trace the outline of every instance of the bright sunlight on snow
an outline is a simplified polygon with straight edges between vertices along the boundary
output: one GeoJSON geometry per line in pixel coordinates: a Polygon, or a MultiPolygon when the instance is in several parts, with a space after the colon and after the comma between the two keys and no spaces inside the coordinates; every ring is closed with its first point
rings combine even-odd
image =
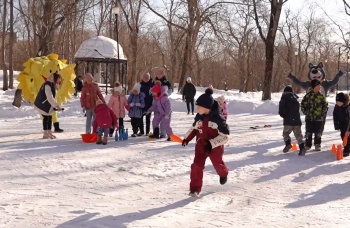
{"type": "MultiPolygon", "coordinates": [[[[230,171],[227,184],[223,186],[219,184],[219,179],[209,159],[206,164],[202,192],[200,198],[188,197],[191,164],[194,156],[194,140],[184,149],[180,144],[163,140],[150,141],[145,137],[130,138],[126,141],[115,142],[111,138],[106,146],[83,143],[80,134],[85,132],[85,118],[80,107],[79,98],[73,98],[64,106],[65,110],[59,113],[60,124],[65,132],[56,135],[57,139],[52,140],[42,139],[42,125],[39,116],[30,104],[24,103],[19,109],[11,105],[15,90],[0,91],[0,227],[15,227],[36,228],[45,227],[68,228],[91,227],[150,227],[154,228],[175,227],[348,227],[347,213],[350,205],[350,170],[349,157],[338,162],[330,151],[332,144],[341,144],[339,133],[334,130],[332,116],[334,105],[334,93],[328,97],[329,108],[321,152],[308,151],[304,157],[298,156],[296,152],[283,153],[282,120],[278,114],[278,103],[282,93],[272,94],[272,101],[261,102],[261,93],[240,93],[236,91],[214,91],[214,98],[224,94],[228,102],[229,112],[228,122],[231,133],[225,149],[224,159],[230,171]],[[249,129],[252,126],[263,126],[272,125],[268,128],[249,129]]],[[[186,113],[186,108],[179,93],[170,95],[173,112],[172,126],[175,133],[183,137],[193,122],[193,116],[186,113]]],[[[204,88],[198,88],[197,96],[204,92],[204,88]]],[[[130,128],[130,122],[126,122],[126,128],[130,128]]]]}

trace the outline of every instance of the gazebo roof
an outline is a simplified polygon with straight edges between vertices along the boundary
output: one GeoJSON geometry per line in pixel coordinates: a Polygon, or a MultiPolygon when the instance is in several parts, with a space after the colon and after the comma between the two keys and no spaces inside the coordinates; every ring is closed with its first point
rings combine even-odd
{"type": "Polygon", "coordinates": [[[126,56],[125,56],[122,48],[116,41],[107,37],[101,36],[94,36],[84,41],[80,46],[78,50],[75,54],[74,58],[78,60],[90,60],[90,61],[94,60],[101,61],[106,60],[106,62],[114,62],[118,60],[118,53],[117,49],[118,45],[119,45],[119,59],[123,61],[127,60],[126,56]]]}

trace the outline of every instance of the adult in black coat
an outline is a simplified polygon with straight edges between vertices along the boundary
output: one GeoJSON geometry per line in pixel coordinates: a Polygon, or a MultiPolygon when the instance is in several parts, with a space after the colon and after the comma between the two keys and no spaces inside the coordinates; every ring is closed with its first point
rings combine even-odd
{"type": "Polygon", "coordinates": [[[168,95],[171,95],[173,88],[170,82],[165,75],[165,69],[163,68],[157,68],[155,72],[155,76],[156,76],[155,80],[159,80],[161,82],[161,86],[167,86],[168,88],[168,95]]]}
{"type": "MultiPolygon", "coordinates": [[[[145,107],[143,108],[143,112],[146,113],[148,109],[152,106],[153,100],[151,89],[154,85],[154,83],[150,76],[150,75],[148,72],[142,75],[142,79],[140,83],[141,85],[140,92],[143,92],[145,95],[145,107]]],[[[150,130],[150,125],[151,113],[145,115],[146,121],[146,135],[148,135],[150,130]]],[[[142,116],[142,121],[141,134],[144,134],[144,125],[143,118],[142,116]]]]}
{"type": "Polygon", "coordinates": [[[279,114],[283,119],[283,126],[284,124],[283,133],[283,137],[286,145],[282,152],[288,152],[292,148],[291,143],[290,133],[293,132],[298,142],[300,150],[299,155],[305,155],[305,147],[301,130],[301,126],[302,124],[300,116],[300,106],[297,95],[293,93],[293,90],[291,86],[286,86],[282,95],[281,99],[279,103],[279,114]]]}
{"type": "Polygon", "coordinates": [[[196,89],[192,82],[191,78],[189,77],[188,77],[182,91],[183,99],[186,103],[188,113],[187,111],[187,114],[191,113],[190,112],[190,103],[191,105],[191,111],[193,116],[194,114],[194,98],[196,94],[196,89]]]}

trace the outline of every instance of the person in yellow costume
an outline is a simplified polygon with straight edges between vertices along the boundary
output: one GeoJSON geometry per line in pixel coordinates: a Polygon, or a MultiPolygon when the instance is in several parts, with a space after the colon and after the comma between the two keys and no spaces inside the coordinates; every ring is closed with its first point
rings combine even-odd
{"type": "MultiPolygon", "coordinates": [[[[54,53],[52,53],[46,56],[31,58],[26,61],[23,65],[24,69],[19,75],[17,79],[19,82],[18,89],[22,89],[22,95],[24,100],[28,101],[33,104],[42,84],[46,81],[49,76],[54,73],[58,73],[62,76],[62,80],[57,90],[56,99],[59,106],[67,102],[67,99],[71,98],[71,94],[75,92],[75,88],[74,80],[76,76],[74,70],[76,64],[67,64],[65,59],[59,60],[58,55],[54,53]]],[[[62,132],[63,130],[59,128],[59,123],[56,110],[52,116],[52,121],[56,132],[62,132]]]]}

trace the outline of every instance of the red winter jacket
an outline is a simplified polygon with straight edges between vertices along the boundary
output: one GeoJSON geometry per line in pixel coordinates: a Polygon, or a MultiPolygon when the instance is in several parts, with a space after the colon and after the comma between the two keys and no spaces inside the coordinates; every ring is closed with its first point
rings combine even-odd
{"type": "Polygon", "coordinates": [[[197,114],[195,118],[195,122],[191,128],[187,133],[184,138],[190,142],[196,135],[196,149],[203,150],[206,143],[210,142],[213,150],[217,148],[224,148],[222,147],[228,140],[229,130],[225,120],[222,117],[219,112],[219,106],[216,100],[209,114],[207,115],[201,115],[197,114]]]}
{"type": "Polygon", "coordinates": [[[97,127],[104,129],[108,129],[112,126],[115,126],[117,129],[118,124],[116,116],[112,110],[105,104],[101,104],[97,106],[96,107],[94,111],[95,111],[95,120],[93,126],[93,132],[95,132],[97,131],[97,127]]]}
{"type": "Polygon", "coordinates": [[[96,100],[100,99],[101,100],[105,103],[104,97],[103,96],[97,84],[93,82],[94,83],[84,83],[84,85],[81,92],[81,99],[80,97],[81,106],[86,109],[94,109],[96,105],[96,100]]]}

